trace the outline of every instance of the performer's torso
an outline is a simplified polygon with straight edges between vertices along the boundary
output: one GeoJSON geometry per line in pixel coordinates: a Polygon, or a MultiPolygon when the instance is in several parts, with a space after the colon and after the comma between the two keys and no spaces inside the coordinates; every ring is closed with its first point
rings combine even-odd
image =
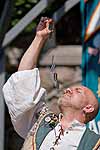
{"type": "Polygon", "coordinates": [[[54,149],[54,150],[77,150],[78,147],[81,139],[84,133],[85,130],[85,127],[83,128],[82,127],[72,128],[72,129],[70,128],[70,129],[64,131],[63,135],[62,135],[59,137],[59,132],[60,132],[60,129],[61,127],[60,127],[60,124],[57,124],[57,126],[51,131],[48,134],[45,138],[41,146],[41,145],[39,150],[47,150],[48,149],[48,150],[53,150],[54,149]],[[59,138],[56,144],[56,140],[59,137],[59,138]]]}
{"type": "Polygon", "coordinates": [[[88,129],[87,131],[86,126],[80,124],[75,120],[70,128],[66,129],[62,134],[61,129],[61,125],[57,119],[57,118],[53,113],[49,113],[45,115],[43,115],[42,119],[41,116],[39,120],[36,124],[36,126],[33,126],[33,129],[31,129],[27,137],[23,146],[22,150],[92,150],[95,145],[100,137],[96,135],[96,134],[92,132],[88,129]]]}

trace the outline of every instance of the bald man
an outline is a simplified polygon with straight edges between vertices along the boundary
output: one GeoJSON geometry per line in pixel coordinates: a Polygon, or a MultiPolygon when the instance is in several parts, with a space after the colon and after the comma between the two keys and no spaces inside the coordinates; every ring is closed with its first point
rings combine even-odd
{"type": "Polygon", "coordinates": [[[3,89],[5,100],[8,107],[11,118],[13,124],[15,129],[19,135],[25,139],[26,138],[25,142],[23,146],[22,150],[99,150],[100,142],[100,136],[86,128],[86,124],[93,119],[94,119],[97,114],[99,109],[98,102],[91,90],[83,86],[71,87],[65,90],[61,97],[59,98],[58,103],[61,113],[58,118],[53,112],[50,112],[45,104],[45,95],[46,91],[41,85],[39,71],[36,67],[39,55],[42,47],[45,42],[49,36],[54,30],[49,28],[49,25],[52,25],[52,19],[46,18],[48,17],[43,17],[38,25],[36,35],[32,43],[22,58],[17,72],[12,75],[8,80],[4,86],[3,89]]]}
{"type": "Polygon", "coordinates": [[[99,108],[98,102],[96,98],[92,92],[91,90],[86,87],[82,86],[78,86],[76,87],[72,87],[65,90],[64,93],[60,98],[58,102],[59,106],[60,109],[63,114],[67,114],[67,118],[68,117],[73,120],[73,118],[75,118],[81,122],[83,123],[87,123],[92,120],[94,119],[98,112],[99,108]]]}

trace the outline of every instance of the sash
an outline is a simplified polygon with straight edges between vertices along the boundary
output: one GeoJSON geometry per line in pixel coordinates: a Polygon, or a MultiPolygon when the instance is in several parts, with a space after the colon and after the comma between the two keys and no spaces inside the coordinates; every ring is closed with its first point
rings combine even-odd
{"type": "Polygon", "coordinates": [[[58,123],[58,118],[54,113],[47,111],[49,112],[44,113],[46,112],[41,112],[40,116],[39,118],[30,131],[27,137],[21,150],[39,150],[40,147],[47,134],[52,130],[53,130],[58,123]]]}
{"type": "Polygon", "coordinates": [[[94,132],[87,128],[80,142],[79,146],[77,150],[98,150],[99,147],[100,149],[100,135],[98,135],[94,132]]]}

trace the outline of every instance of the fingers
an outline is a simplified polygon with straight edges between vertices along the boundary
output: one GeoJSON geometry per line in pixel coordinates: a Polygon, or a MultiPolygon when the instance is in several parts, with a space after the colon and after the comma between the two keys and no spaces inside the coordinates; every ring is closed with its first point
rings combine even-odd
{"type": "Polygon", "coordinates": [[[40,31],[46,28],[47,31],[48,29],[48,32],[52,32],[53,31],[51,27],[50,29],[49,26],[53,24],[53,20],[47,17],[41,17],[40,21],[37,27],[37,31],[40,31]]]}
{"type": "Polygon", "coordinates": [[[40,22],[43,22],[49,19],[48,17],[41,17],[40,22]]]}
{"type": "Polygon", "coordinates": [[[46,17],[41,17],[40,21],[37,27],[37,31],[40,31],[44,29],[45,27],[46,29],[46,20],[48,20],[48,18],[46,17]]]}

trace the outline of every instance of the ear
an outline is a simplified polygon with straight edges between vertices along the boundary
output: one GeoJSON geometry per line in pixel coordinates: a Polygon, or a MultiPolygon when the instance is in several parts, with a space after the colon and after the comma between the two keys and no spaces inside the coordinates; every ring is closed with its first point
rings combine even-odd
{"type": "Polygon", "coordinates": [[[83,111],[86,113],[90,113],[94,111],[94,107],[91,105],[89,104],[83,108],[83,111]]]}

